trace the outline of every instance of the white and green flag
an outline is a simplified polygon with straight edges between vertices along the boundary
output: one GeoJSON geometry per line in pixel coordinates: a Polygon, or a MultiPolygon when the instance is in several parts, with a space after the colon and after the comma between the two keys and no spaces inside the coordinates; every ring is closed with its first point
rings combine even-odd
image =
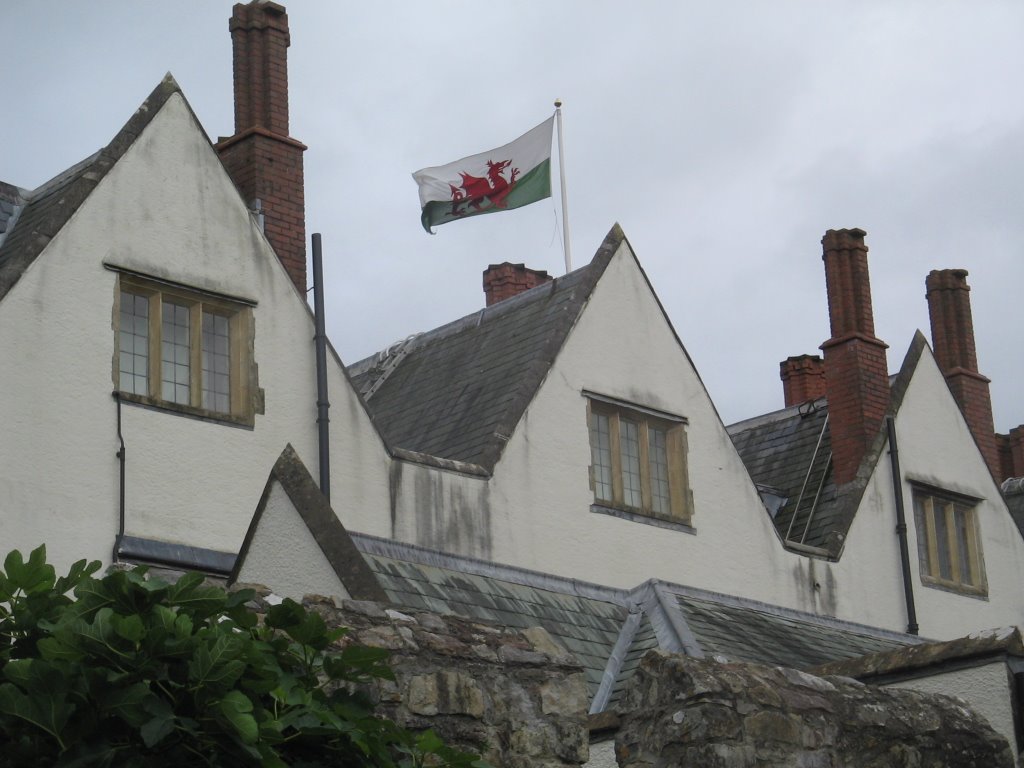
{"type": "Polygon", "coordinates": [[[421,169],[412,175],[418,185],[422,211],[421,221],[425,230],[431,233],[431,227],[470,216],[518,208],[551,196],[550,170],[553,116],[507,145],[442,166],[421,169]]]}

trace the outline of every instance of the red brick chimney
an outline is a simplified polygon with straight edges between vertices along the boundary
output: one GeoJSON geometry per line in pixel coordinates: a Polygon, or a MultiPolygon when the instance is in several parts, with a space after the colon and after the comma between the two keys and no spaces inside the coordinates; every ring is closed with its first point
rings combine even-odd
{"type": "Polygon", "coordinates": [[[490,265],[483,273],[483,287],[486,298],[486,307],[540,285],[549,282],[553,279],[546,271],[527,268],[522,263],[516,264],[506,262],[496,265],[490,265]]]}
{"type": "Polygon", "coordinates": [[[962,269],[931,270],[926,279],[926,289],[935,358],[988,466],[995,477],[1001,474],[1000,459],[995,435],[989,386],[990,380],[978,372],[977,359],[969,292],[970,288],[966,280],[968,272],[962,269]]]}
{"type": "Polygon", "coordinates": [[[235,135],[219,140],[215,147],[231,177],[250,207],[259,199],[263,217],[265,234],[300,292],[306,292],[306,261],[303,156],[305,145],[289,136],[287,49],[290,43],[287,14],[283,6],[268,0],[254,0],[250,3],[234,5],[229,27],[232,36],[235,115],[235,135]]]}
{"type": "Polygon", "coordinates": [[[1007,435],[1000,434],[995,436],[1000,458],[1000,472],[997,478],[1001,481],[1011,478],[1024,477],[1024,424],[1011,429],[1007,435]]]}
{"type": "Polygon", "coordinates": [[[780,363],[780,377],[783,383],[786,408],[823,397],[826,393],[825,384],[825,372],[823,360],[819,355],[806,355],[792,356],[780,363]]]}
{"type": "Polygon", "coordinates": [[[828,401],[835,484],[842,485],[854,479],[864,455],[878,434],[889,403],[889,390],[885,343],[875,337],[867,257],[868,248],[864,243],[865,231],[858,229],[828,230],[822,240],[831,331],[832,337],[820,346],[824,353],[825,384],[828,401]]]}

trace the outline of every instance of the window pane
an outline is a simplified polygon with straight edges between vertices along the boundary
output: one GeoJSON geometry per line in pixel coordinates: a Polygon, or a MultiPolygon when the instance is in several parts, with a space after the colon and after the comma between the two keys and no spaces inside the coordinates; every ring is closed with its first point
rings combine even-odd
{"type": "Polygon", "coordinates": [[[604,414],[592,413],[591,417],[590,434],[593,480],[596,500],[612,501],[612,473],[609,418],[604,414]]]}
{"type": "Polygon", "coordinates": [[[954,510],[954,522],[956,541],[959,557],[959,566],[960,570],[959,579],[962,584],[973,584],[971,573],[971,563],[970,540],[968,530],[970,522],[969,513],[967,509],[957,504],[954,510]]]}
{"type": "Polygon", "coordinates": [[[661,514],[669,514],[671,510],[668,474],[667,441],[667,434],[665,430],[649,426],[648,430],[649,442],[649,463],[652,500],[652,511],[661,514]]]}
{"type": "Polygon", "coordinates": [[[936,500],[933,507],[934,513],[935,527],[938,557],[939,575],[942,579],[949,580],[953,578],[951,558],[950,541],[946,515],[947,502],[936,500]]]}
{"type": "Polygon", "coordinates": [[[119,389],[124,392],[136,394],[148,395],[148,371],[149,349],[148,312],[149,301],[147,297],[121,290],[120,302],[119,335],[119,389]]]}
{"type": "Polygon", "coordinates": [[[202,404],[205,409],[230,413],[230,351],[229,322],[228,318],[204,311],[202,319],[202,404]]]}
{"type": "Polygon", "coordinates": [[[161,368],[162,390],[162,398],[171,402],[183,404],[190,404],[190,384],[189,330],[190,320],[188,307],[164,300],[162,307],[162,364],[161,368]]]}
{"type": "Polygon", "coordinates": [[[638,508],[642,507],[640,463],[639,425],[620,418],[620,451],[622,467],[623,495],[623,500],[626,505],[638,508]]]}

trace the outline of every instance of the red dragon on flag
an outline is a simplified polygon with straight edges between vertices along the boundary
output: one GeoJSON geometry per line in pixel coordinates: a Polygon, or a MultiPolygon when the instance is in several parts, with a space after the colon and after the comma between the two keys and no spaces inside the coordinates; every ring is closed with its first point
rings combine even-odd
{"type": "Polygon", "coordinates": [[[463,182],[459,186],[449,183],[452,205],[451,216],[467,216],[467,208],[471,207],[476,211],[480,211],[485,201],[489,201],[492,207],[501,208],[507,207],[506,199],[516,184],[520,172],[518,168],[511,168],[509,180],[502,174],[511,164],[511,159],[495,162],[487,160],[487,178],[476,177],[464,172],[459,172],[463,182]]]}
{"type": "Polygon", "coordinates": [[[425,231],[433,234],[432,226],[485,214],[513,209],[550,197],[551,142],[555,117],[550,118],[508,144],[454,161],[445,165],[423,168],[411,174],[418,186],[421,209],[420,221],[425,231]]]}

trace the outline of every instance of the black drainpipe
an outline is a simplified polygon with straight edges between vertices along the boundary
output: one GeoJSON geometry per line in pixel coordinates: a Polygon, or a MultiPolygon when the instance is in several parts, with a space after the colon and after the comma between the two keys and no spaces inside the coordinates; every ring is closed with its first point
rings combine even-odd
{"type": "Polygon", "coordinates": [[[896,507],[897,521],[896,531],[900,545],[901,565],[908,621],[907,634],[917,635],[919,630],[914,599],[908,541],[908,531],[903,500],[902,479],[899,461],[894,419],[891,415],[886,417],[886,423],[892,473],[894,498],[896,507]]]}
{"type": "Polygon", "coordinates": [[[326,342],[321,237],[320,233],[313,233],[312,238],[312,259],[314,274],[315,347],[316,359],[319,459],[320,489],[325,498],[330,501],[329,430],[329,408],[326,367],[326,342]]]}
{"type": "Polygon", "coordinates": [[[116,402],[117,424],[117,435],[121,448],[114,454],[119,460],[120,470],[119,515],[119,525],[113,549],[112,558],[113,563],[118,562],[119,552],[125,529],[125,501],[126,451],[122,431],[122,404],[119,391],[113,391],[113,396],[116,402]]]}

